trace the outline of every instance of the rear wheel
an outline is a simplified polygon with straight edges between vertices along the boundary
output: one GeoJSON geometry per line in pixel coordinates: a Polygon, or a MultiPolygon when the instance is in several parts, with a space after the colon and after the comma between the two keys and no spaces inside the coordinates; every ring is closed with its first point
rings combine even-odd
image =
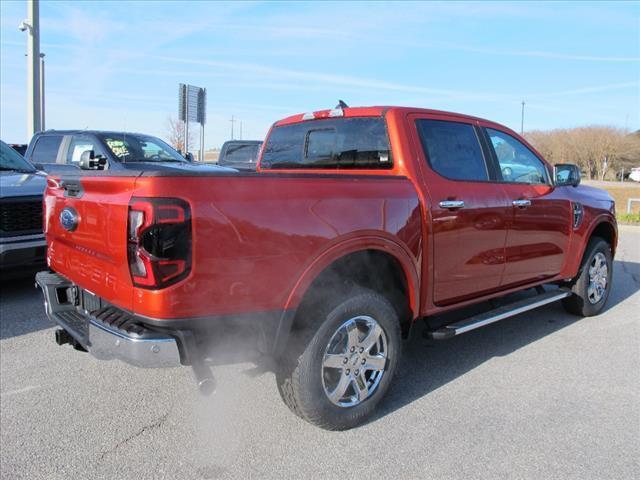
{"type": "Polygon", "coordinates": [[[595,237],[590,240],[586,249],[578,276],[571,287],[573,295],[563,300],[563,305],[568,312],[584,317],[596,315],[604,308],[610,291],[612,276],[612,257],[610,245],[603,238],[595,237]]]}
{"type": "Polygon", "coordinates": [[[305,420],[329,430],[343,430],[359,425],[372,415],[378,403],[388,391],[400,358],[401,348],[401,337],[398,316],[390,302],[373,291],[358,288],[348,296],[319,312],[316,325],[305,329],[291,344],[282,360],[276,376],[281,396],[292,411],[305,420]]]}

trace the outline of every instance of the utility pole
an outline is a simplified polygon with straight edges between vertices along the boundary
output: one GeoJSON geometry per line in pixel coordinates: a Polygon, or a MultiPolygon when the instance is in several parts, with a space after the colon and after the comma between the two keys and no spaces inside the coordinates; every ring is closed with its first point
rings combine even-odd
{"type": "Polygon", "coordinates": [[[242,132],[244,131],[242,130],[243,124],[241,120],[239,123],[240,130],[239,135],[239,139],[242,140],[243,136],[242,132]]]}
{"type": "Polygon", "coordinates": [[[526,102],[522,101],[522,105],[521,122],[521,135],[523,135],[524,131],[524,117],[525,103],[526,102]]]}
{"type": "Polygon", "coordinates": [[[234,124],[236,121],[233,115],[232,116],[230,121],[231,123],[231,140],[235,139],[234,138],[234,124]]]}
{"type": "Polygon", "coordinates": [[[41,61],[40,55],[39,26],[39,0],[27,0],[27,19],[21,22],[19,26],[20,31],[27,32],[27,113],[27,142],[37,132],[41,131],[41,97],[40,99],[41,85],[40,67],[41,61]]]}
{"type": "Polygon", "coordinates": [[[44,60],[45,54],[40,52],[40,90],[39,88],[40,96],[40,126],[42,131],[46,130],[45,129],[45,64],[44,60]]]}

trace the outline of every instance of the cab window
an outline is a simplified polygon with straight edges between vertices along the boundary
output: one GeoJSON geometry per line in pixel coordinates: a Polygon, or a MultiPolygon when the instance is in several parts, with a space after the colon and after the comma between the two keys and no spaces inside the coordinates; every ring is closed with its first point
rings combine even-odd
{"type": "Polygon", "coordinates": [[[537,156],[522,143],[510,135],[494,129],[487,128],[486,130],[490,140],[498,162],[502,180],[509,183],[544,184],[548,184],[548,173],[544,164],[537,156]]]}
{"type": "Polygon", "coordinates": [[[485,161],[479,141],[473,126],[469,124],[438,120],[418,119],[416,123],[421,143],[428,162],[432,169],[443,177],[454,180],[479,181],[488,181],[489,177],[485,161]]]}

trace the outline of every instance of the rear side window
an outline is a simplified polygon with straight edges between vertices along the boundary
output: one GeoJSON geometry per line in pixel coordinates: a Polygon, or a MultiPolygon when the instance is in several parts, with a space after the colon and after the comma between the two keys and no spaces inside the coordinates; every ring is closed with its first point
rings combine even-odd
{"type": "Polygon", "coordinates": [[[392,167],[391,149],[384,119],[377,117],[369,118],[342,118],[310,121],[302,123],[274,127],[264,149],[261,166],[265,168],[310,168],[333,169],[383,169],[392,167]]]}
{"type": "Polygon", "coordinates": [[[63,137],[59,135],[41,136],[37,141],[34,148],[31,159],[32,163],[38,163],[49,164],[56,163],[59,148],[63,137]]]}
{"type": "Polygon", "coordinates": [[[444,177],[455,180],[480,181],[488,181],[489,177],[485,161],[480,144],[473,126],[469,124],[436,120],[418,119],[416,123],[421,143],[431,168],[444,177]]]}

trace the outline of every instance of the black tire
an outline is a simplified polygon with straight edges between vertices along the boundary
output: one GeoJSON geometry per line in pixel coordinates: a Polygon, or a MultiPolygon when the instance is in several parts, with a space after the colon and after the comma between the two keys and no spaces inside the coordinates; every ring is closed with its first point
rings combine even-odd
{"type": "Polygon", "coordinates": [[[571,286],[573,295],[562,300],[562,304],[567,312],[584,317],[594,316],[600,313],[604,307],[608,298],[611,287],[613,267],[611,248],[609,244],[603,239],[599,237],[594,237],[589,242],[585,251],[578,275],[574,280],[571,286]],[[595,303],[589,297],[590,273],[589,274],[590,267],[598,254],[602,254],[605,258],[607,269],[605,293],[595,303]]]}
{"type": "Polygon", "coordinates": [[[398,314],[386,298],[368,289],[355,288],[351,293],[318,310],[314,323],[293,335],[276,373],[276,378],[280,395],[289,408],[302,419],[327,430],[344,430],[360,425],[373,414],[378,404],[390,388],[401,354],[401,335],[398,314]],[[357,405],[346,407],[334,404],[325,392],[323,376],[323,359],[329,343],[336,333],[344,323],[357,316],[368,316],[374,319],[382,329],[386,337],[387,358],[383,374],[370,396],[357,405]]]}

